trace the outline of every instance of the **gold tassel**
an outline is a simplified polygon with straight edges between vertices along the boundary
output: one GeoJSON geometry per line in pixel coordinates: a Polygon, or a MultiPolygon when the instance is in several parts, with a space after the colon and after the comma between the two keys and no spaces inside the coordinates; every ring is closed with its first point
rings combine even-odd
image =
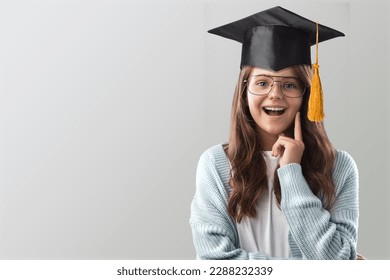
{"type": "Polygon", "coordinates": [[[308,119],[311,121],[318,122],[323,121],[324,117],[323,100],[323,93],[319,74],[318,55],[318,23],[316,23],[316,61],[313,65],[314,72],[312,78],[311,89],[308,107],[308,119]]]}

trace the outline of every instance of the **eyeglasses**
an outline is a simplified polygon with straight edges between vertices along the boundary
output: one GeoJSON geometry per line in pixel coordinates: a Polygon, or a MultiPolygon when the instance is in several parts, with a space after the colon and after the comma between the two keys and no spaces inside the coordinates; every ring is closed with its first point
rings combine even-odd
{"type": "Polygon", "coordinates": [[[261,96],[266,95],[270,93],[275,83],[280,83],[280,89],[282,94],[287,97],[294,98],[298,98],[303,96],[306,90],[306,86],[300,79],[293,77],[283,77],[275,76],[273,77],[265,75],[253,75],[248,78],[250,79],[243,81],[248,84],[248,89],[250,93],[256,95],[261,96]],[[275,77],[282,78],[278,81],[274,80],[275,77]]]}

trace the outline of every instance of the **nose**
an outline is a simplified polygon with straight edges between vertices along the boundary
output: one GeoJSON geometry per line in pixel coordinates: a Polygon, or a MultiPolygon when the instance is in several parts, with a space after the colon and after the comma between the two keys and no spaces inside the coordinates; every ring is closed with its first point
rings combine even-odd
{"type": "Polygon", "coordinates": [[[280,81],[274,81],[270,91],[268,94],[268,97],[272,99],[276,98],[277,99],[281,99],[283,98],[283,94],[282,94],[280,81]],[[279,85],[277,84],[278,82],[279,84],[279,85]]]}

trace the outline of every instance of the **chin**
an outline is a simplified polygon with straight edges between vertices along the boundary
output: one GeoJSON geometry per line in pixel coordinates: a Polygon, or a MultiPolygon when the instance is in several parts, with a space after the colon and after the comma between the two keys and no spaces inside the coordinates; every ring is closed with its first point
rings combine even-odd
{"type": "Polygon", "coordinates": [[[262,132],[271,135],[275,135],[277,136],[281,134],[282,133],[286,132],[286,131],[288,127],[279,127],[281,128],[275,127],[258,127],[262,132]]]}

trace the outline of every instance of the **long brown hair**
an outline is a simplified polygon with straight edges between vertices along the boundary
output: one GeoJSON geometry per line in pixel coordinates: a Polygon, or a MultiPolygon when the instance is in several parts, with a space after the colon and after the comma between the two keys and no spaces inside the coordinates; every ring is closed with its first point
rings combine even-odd
{"type": "MultiPolygon", "coordinates": [[[[245,80],[247,80],[251,72],[252,67],[243,67],[240,73],[233,100],[229,141],[224,147],[231,164],[231,168],[229,184],[232,188],[228,203],[228,213],[239,222],[244,216],[255,217],[256,213],[255,206],[258,200],[268,188],[267,179],[267,168],[262,151],[261,139],[256,131],[256,124],[251,115],[248,106],[245,80]]],[[[324,207],[329,209],[335,198],[335,189],[332,177],[332,172],[335,158],[334,149],[327,136],[322,122],[312,122],[307,119],[307,107],[310,91],[310,84],[313,70],[307,65],[293,66],[299,77],[308,87],[303,97],[301,108],[301,117],[302,135],[305,147],[301,162],[302,170],[304,176],[314,194],[324,199],[325,203],[324,207]]],[[[274,192],[279,206],[281,201],[281,190],[277,174],[274,175],[274,192]]]]}

